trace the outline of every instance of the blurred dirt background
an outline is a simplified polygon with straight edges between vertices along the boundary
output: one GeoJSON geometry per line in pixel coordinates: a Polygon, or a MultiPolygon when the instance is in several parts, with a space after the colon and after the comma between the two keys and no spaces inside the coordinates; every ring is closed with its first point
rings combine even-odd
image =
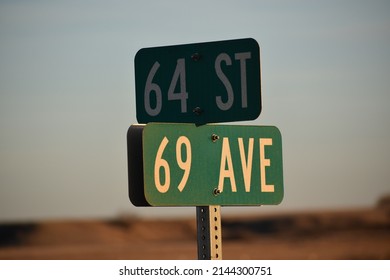
{"type": "MultiPolygon", "coordinates": [[[[222,210],[222,243],[223,259],[297,259],[301,260],[312,259],[390,259],[390,197],[384,197],[379,201],[377,206],[372,208],[308,212],[299,212],[269,215],[225,217],[222,210]]],[[[197,240],[195,210],[194,218],[175,220],[145,220],[134,217],[121,217],[110,220],[78,220],[46,221],[30,223],[14,223],[0,224],[0,259],[39,259],[43,260],[58,259],[197,259],[197,240]]]]}

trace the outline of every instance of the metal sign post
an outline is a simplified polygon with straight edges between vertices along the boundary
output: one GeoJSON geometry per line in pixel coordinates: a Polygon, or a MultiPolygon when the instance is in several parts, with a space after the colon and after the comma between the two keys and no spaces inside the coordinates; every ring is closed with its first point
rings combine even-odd
{"type": "Polygon", "coordinates": [[[129,128],[127,136],[129,185],[129,198],[135,206],[153,206],[157,207],[188,206],[196,206],[198,256],[199,260],[222,260],[221,206],[235,206],[275,205],[280,203],[284,196],[281,134],[278,128],[271,126],[248,126],[212,125],[216,123],[257,119],[262,109],[261,86],[260,47],[253,38],[240,39],[160,47],[144,48],[138,51],[134,60],[135,74],[136,116],[140,125],[133,125],[129,128]]]}
{"type": "Polygon", "coordinates": [[[222,235],[221,222],[220,205],[212,205],[210,206],[196,206],[197,228],[197,234],[198,256],[199,260],[222,260],[222,235]]]}

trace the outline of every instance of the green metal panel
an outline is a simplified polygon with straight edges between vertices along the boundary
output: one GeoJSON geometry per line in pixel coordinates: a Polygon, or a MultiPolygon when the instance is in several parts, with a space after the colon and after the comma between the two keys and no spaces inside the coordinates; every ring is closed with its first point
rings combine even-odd
{"type": "Polygon", "coordinates": [[[138,51],[135,58],[136,101],[137,119],[139,123],[158,122],[173,122],[202,124],[209,123],[257,119],[261,111],[260,52],[258,43],[253,39],[238,39],[233,40],[149,48],[144,48],[138,51]]]}
{"type": "Polygon", "coordinates": [[[282,149],[281,134],[275,126],[252,126],[212,125],[196,126],[192,124],[165,123],[150,123],[144,127],[143,137],[144,187],[146,199],[151,206],[193,206],[216,205],[255,205],[278,204],[282,201],[284,192],[283,182],[282,149]]]}

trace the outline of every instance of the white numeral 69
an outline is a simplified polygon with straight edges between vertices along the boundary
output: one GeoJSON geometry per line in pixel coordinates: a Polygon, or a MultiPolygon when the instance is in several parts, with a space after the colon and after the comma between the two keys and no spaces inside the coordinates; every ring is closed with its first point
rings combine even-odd
{"type": "MultiPolygon", "coordinates": [[[[169,190],[171,181],[170,170],[169,164],[166,160],[162,158],[164,151],[169,142],[168,137],[164,137],[157,151],[154,168],[154,173],[155,185],[157,189],[160,193],[165,193],[169,190]],[[161,167],[164,172],[164,182],[161,182],[160,173],[161,167]]],[[[184,170],[183,176],[178,186],[179,191],[182,192],[187,182],[190,173],[192,156],[191,149],[191,144],[188,138],[184,136],[180,136],[177,140],[176,145],[176,161],[180,169],[184,170]],[[186,152],[186,161],[183,160],[182,151],[182,147],[184,144],[186,152]]]]}

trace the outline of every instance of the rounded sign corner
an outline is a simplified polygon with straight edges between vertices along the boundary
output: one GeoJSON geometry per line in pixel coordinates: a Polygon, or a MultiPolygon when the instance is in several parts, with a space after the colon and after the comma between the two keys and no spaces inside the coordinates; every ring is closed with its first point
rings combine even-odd
{"type": "Polygon", "coordinates": [[[146,201],[149,205],[154,207],[156,206],[158,205],[156,205],[148,199],[147,195],[145,193],[145,197],[146,201]]]}
{"type": "Polygon", "coordinates": [[[276,202],[275,205],[279,205],[283,202],[284,198],[284,190],[282,190],[282,192],[280,194],[279,198],[276,202]]]}
{"type": "Polygon", "coordinates": [[[256,45],[257,48],[260,49],[260,46],[257,40],[252,37],[248,37],[247,40],[251,41],[252,43],[256,45]]]}
{"type": "Polygon", "coordinates": [[[144,50],[147,50],[147,48],[143,48],[139,49],[136,53],[134,57],[134,62],[136,63],[140,58],[141,55],[142,57],[142,53],[146,51],[144,50]]]}

